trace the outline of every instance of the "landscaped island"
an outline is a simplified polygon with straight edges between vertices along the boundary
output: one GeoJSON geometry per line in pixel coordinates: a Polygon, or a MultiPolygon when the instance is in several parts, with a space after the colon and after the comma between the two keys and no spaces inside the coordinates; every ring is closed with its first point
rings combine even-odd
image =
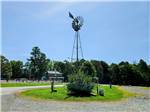
{"type": "Polygon", "coordinates": [[[121,98],[125,98],[136,95],[132,93],[128,93],[130,92],[124,90],[119,86],[113,86],[111,90],[110,87],[106,85],[102,85],[98,87],[102,89],[105,91],[105,95],[103,96],[97,95],[96,92],[96,88],[95,86],[92,92],[92,95],[90,96],[86,96],[82,97],[78,96],[79,97],[75,96],[69,96],[67,93],[67,87],[65,86],[61,88],[54,88],[58,91],[56,92],[52,92],[51,94],[50,88],[36,89],[29,90],[22,92],[18,94],[19,96],[28,97],[32,99],[38,99],[47,100],[51,100],[68,101],[115,101],[123,99],[121,98]]]}

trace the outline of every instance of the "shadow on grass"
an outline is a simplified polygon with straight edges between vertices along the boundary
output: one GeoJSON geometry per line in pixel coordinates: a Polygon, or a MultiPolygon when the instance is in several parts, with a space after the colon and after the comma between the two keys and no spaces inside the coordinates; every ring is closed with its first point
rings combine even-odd
{"type": "Polygon", "coordinates": [[[63,99],[67,99],[71,97],[88,97],[95,96],[97,95],[90,93],[92,94],[84,94],[80,93],[82,94],[69,93],[68,93],[66,97],[63,99]]]}

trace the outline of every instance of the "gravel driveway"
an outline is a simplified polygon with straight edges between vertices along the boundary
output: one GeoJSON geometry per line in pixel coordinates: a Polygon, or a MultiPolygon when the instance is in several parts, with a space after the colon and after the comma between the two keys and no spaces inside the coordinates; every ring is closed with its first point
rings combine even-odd
{"type": "Polygon", "coordinates": [[[123,100],[125,101],[109,102],[71,102],[53,101],[35,101],[28,99],[18,97],[14,94],[13,93],[9,94],[2,94],[2,103],[2,112],[149,112],[150,100],[150,90],[145,90],[138,87],[130,87],[124,86],[123,88],[128,90],[132,92],[141,93],[145,95],[143,96],[134,97],[127,99],[123,100]]]}

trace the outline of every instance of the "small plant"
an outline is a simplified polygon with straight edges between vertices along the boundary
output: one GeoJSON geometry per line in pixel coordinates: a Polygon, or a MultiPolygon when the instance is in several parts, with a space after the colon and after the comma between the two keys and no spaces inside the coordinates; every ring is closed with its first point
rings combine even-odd
{"type": "Polygon", "coordinates": [[[102,96],[104,96],[104,90],[102,89],[99,90],[99,95],[102,96]]]}
{"type": "Polygon", "coordinates": [[[94,86],[94,83],[92,81],[92,77],[86,75],[82,72],[79,72],[75,74],[69,76],[69,84],[67,86],[68,91],[70,95],[84,96],[89,95],[90,95],[94,86]]]}

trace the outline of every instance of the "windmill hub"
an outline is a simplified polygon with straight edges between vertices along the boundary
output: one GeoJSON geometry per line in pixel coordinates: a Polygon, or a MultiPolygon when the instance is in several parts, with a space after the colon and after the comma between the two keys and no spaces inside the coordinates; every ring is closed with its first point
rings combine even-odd
{"type": "Polygon", "coordinates": [[[80,16],[74,17],[69,11],[69,17],[73,19],[72,24],[72,29],[73,27],[74,31],[76,31],[76,32],[80,30],[81,26],[83,25],[83,21],[84,21],[82,17],[80,16]]]}

